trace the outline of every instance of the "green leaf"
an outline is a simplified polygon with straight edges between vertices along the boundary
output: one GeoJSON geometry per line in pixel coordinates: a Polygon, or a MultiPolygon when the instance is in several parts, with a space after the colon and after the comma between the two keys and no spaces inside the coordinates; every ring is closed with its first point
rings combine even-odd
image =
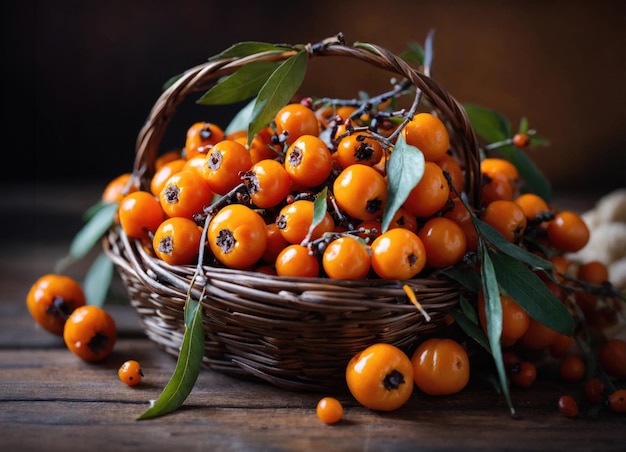
{"type": "Polygon", "coordinates": [[[530,135],[530,145],[531,147],[544,146],[548,146],[550,145],[550,141],[544,137],[536,135],[532,135],[531,137],[530,135]]]}
{"type": "Polygon", "coordinates": [[[87,223],[81,228],[72,241],[70,247],[70,256],[75,259],[79,259],[85,256],[102,238],[105,232],[112,226],[118,206],[116,202],[105,205],[95,213],[87,223]]]}
{"type": "Polygon", "coordinates": [[[274,44],[262,42],[250,41],[243,41],[245,42],[240,42],[233,45],[221,52],[209,58],[209,61],[211,61],[219,59],[243,57],[263,52],[273,51],[280,52],[294,49],[293,47],[286,45],[274,44]]]}
{"type": "Polygon", "coordinates": [[[386,231],[394,215],[406,200],[412,190],[419,182],[424,174],[425,162],[422,152],[414,146],[407,144],[402,135],[399,135],[387,164],[388,191],[388,195],[383,214],[382,222],[381,226],[382,232],[386,231]]]}
{"type": "Polygon", "coordinates": [[[493,264],[487,247],[483,240],[479,240],[479,257],[482,263],[481,279],[485,301],[485,311],[487,327],[487,337],[493,359],[497,370],[498,378],[511,413],[514,414],[515,411],[512,404],[505,370],[503,360],[500,338],[502,330],[502,307],[500,297],[498,282],[493,264]]]}
{"type": "Polygon", "coordinates": [[[203,105],[224,105],[246,100],[257,95],[257,94],[270,75],[278,66],[278,62],[262,61],[256,61],[248,64],[242,67],[232,74],[222,79],[202,96],[196,103],[203,105]]]}
{"type": "Polygon", "coordinates": [[[481,286],[481,282],[480,277],[476,272],[469,268],[464,268],[456,266],[452,266],[447,268],[440,270],[440,274],[441,273],[453,280],[459,283],[472,292],[477,293],[479,292],[481,286]]]}
{"type": "Polygon", "coordinates": [[[203,310],[200,303],[195,301],[188,297],[185,308],[185,329],[182,346],[179,354],[174,372],[165,388],[153,405],[137,418],[137,420],[144,420],[164,415],[176,410],[182,405],[194,386],[200,372],[204,351],[204,333],[202,323],[203,310]]]}
{"type": "Polygon", "coordinates": [[[100,253],[92,263],[84,278],[83,287],[88,304],[92,305],[101,306],[104,304],[113,275],[114,266],[110,258],[104,253],[100,253]]]}
{"type": "Polygon", "coordinates": [[[409,49],[401,53],[399,56],[403,59],[408,62],[416,62],[422,66],[424,62],[425,51],[419,43],[410,41],[408,45],[409,49]]]}
{"type": "Polygon", "coordinates": [[[168,89],[169,88],[185,74],[183,73],[179,74],[177,74],[171,77],[163,84],[162,89],[164,91],[168,89]]]}
{"type": "Polygon", "coordinates": [[[243,130],[247,130],[254,107],[256,101],[256,97],[249,102],[240,110],[236,114],[228,125],[225,130],[225,134],[229,134],[235,132],[243,130]]]}
{"type": "Polygon", "coordinates": [[[490,347],[483,330],[476,324],[469,319],[463,311],[458,308],[452,308],[449,312],[452,316],[457,324],[469,337],[473,339],[486,350],[490,352],[490,347]]]}
{"type": "Polygon", "coordinates": [[[493,250],[489,250],[489,256],[493,264],[498,283],[530,316],[547,327],[566,335],[571,335],[574,327],[574,320],[567,308],[547,287],[545,283],[531,270],[514,258],[493,250]]]}
{"type": "Polygon", "coordinates": [[[270,76],[261,89],[256,99],[255,105],[250,119],[251,121],[248,128],[248,145],[252,141],[253,137],[273,119],[278,111],[291,100],[296,93],[305,77],[307,61],[307,55],[305,51],[301,51],[282,62],[278,67],[270,76]]]}
{"type": "Polygon", "coordinates": [[[469,104],[462,104],[476,133],[479,136],[489,143],[501,141],[508,139],[512,136],[511,125],[507,119],[496,111],[481,106],[469,104]]]}
{"type": "Polygon", "coordinates": [[[433,43],[434,35],[434,30],[431,29],[428,34],[425,43],[424,50],[425,48],[424,58],[424,62],[423,64],[425,68],[431,67],[434,55],[433,43]]]}
{"type": "Polygon", "coordinates": [[[555,268],[553,263],[514,244],[508,241],[494,228],[490,225],[479,219],[474,215],[472,215],[472,220],[479,234],[487,241],[504,253],[518,260],[538,269],[550,270],[555,268]]]}
{"type": "Polygon", "coordinates": [[[520,123],[518,130],[518,133],[527,133],[528,131],[529,125],[527,117],[526,118],[525,116],[521,118],[520,123]]]}
{"type": "Polygon", "coordinates": [[[327,194],[328,190],[325,186],[315,200],[314,205],[313,218],[307,234],[307,237],[304,242],[308,242],[310,239],[314,230],[323,220],[327,212],[327,194]]]}
{"type": "Polygon", "coordinates": [[[545,176],[541,172],[536,165],[524,150],[515,147],[511,145],[506,145],[497,148],[503,157],[515,165],[520,175],[520,178],[524,181],[529,191],[538,195],[545,200],[548,204],[552,203],[552,192],[551,185],[545,176]]]}

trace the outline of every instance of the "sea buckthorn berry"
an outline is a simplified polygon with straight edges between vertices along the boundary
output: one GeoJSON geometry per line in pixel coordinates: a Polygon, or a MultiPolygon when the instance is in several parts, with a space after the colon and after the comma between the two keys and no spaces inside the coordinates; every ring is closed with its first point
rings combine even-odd
{"type": "Polygon", "coordinates": [[[562,255],[555,255],[547,259],[555,266],[554,270],[556,279],[561,282],[565,281],[565,277],[568,273],[571,262],[568,258],[562,255]]]}
{"type": "Polygon", "coordinates": [[[124,362],[118,370],[118,376],[120,380],[124,383],[129,386],[134,386],[138,385],[141,381],[144,375],[141,367],[138,361],[134,360],[129,360],[124,362]]]}
{"type": "Polygon", "coordinates": [[[266,225],[267,239],[266,248],[262,256],[262,260],[266,263],[270,264],[274,264],[278,255],[289,243],[284,238],[280,232],[278,225],[273,222],[266,225]]]}
{"type": "Polygon", "coordinates": [[[582,264],[578,267],[577,272],[577,278],[588,283],[596,285],[601,285],[609,280],[609,274],[607,266],[603,263],[597,260],[593,260],[582,264]]]}
{"type": "Polygon", "coordinates": [[[206,155],[199,155],[192,158],[186,160],[186,162],[181,171],[191,171],[196,173],[202,175],[206,161],[206,155]]]}
{"type": "MultiPolygon", "coordinates": [[[[276,223],[284,239],[291,244],[299,244],[306,239],[313,221],[314,209],[314,202],[303,199],[299,199],[283,207],[280,211],[276,219],[276,223]]],[[[321,237],[326,232],[331,232],[334,228],[334,221],[327,211],[321,221],[313,230],[309,240],[314,240],[321,237]]]]}
{"type": "Polygon", "coordinates": [[[76,308],[67,320],[64,329],[63,335],[64,341],[68,349],[83,360],[89,362],[100,361],[109,356],[113,348],[117,338],[117,331],[116,324],[112,316],[102,308],[94,305],[86,305],[76,308]]]}
{"type": "Polygon", "coordinates": [[[297,184],[307,188],[317,186],[326,181],[330,174],[332,169],[332,157],[326,143],[316,136],[310,135],[303,135],[296,139],[289,147],[286,152],[284,165],[292,180],[297,184]]]}
{"type": "Polygon", "coordinates": [[[125,196],[120,202],[118,209],[118,216],[120,224],[122,228],[128,237],[146,240],[150,238],[150,234],[153,234],[164,219],[164,215],[163,210],[159,202],[151,193],[144,191],[136,191],[125,196]]]}
{"type": "Polygon", "coordinates": [[[387,184],[383,176],[371,167],[360,164],[354,164],[342,170],[333,183],[333,191],[337,204],[341,210],[351,217],[360,220],[371,220],[382,216],[386,202],[388,193],[387,184]]]}
{"type": "Polygon", "coordinates": [[[213,146],[224,138],[224,131],[218,125],[208,122],[196,122],[189,127],[186,134],[185,151],[185,158],[190,159],[198,155],[207,155],[209,151],[213,146]]]}
{"type": "Polygon", "coordinates": [[[176,149],[175,150],[171,150],[164,153],[158,156],[155,160],[154,166],[156,172],[164,165],[172,161],[183,158],[180,150],[176,149]]]}
{"type": "Polygon", "coordinates": [[[194,215],[202,213],[205,206],[209,206],[214,194],[206,180],[195,172],[191,171],[180,171],[169,178],[164,185],[159,195],[159,202],[162,209],[168,217],[182,217],[193,219],[194,215]]]}
{"type": "Polygon", "coordinates": [[[403,205],[408,211],[417,217],[430,217],[442,209],[446,204],[448,200],[450,192],[450,188],[441,168],[435,162],[425,161],[424,173],[418,184],[412,189],[403,205]]]}
{"type": "Polygon", "coordinates": [[[202,228],[197,225],[193,220],[183,217],[173,217],[163,221],[154,234],[153,243],[153,248],[156,255],[161,259],[171,265],[189,265],[195,262],[198,255],[200,243],[202,239],[202,228]]]}
{"type": "Polygon", "coordinates": [[[107,184],[101,196],[101,200],[106,203],[110,203],[119,202],[127,194],[137,190],[136,186],[130,183],[132,173],[123,173],[116,177],[107,184]]]}
{"type": "Polygon", "coordinates": [[[521,207],[527,219],[532,220],[536,218],[540,215],[550,211],[550,208],[544,199],[537,195],[533,193],[527,193],[519,195],[517,198],[515,198],[514,202],[521,207]]]}
{"type": "Polygon", "coordinates": [[[466,351],[458,342],[449,338],[431,338],[421,343],[413,354],[411,359],[415,384],[425,393],[431,395],[447,395],[454,394],[464,389],[469,381],[470,371],[470,362],[466,351]]]}
{"type": "Polygon", "coordinates": [[[79,283],[74,279],[68,276],[55,274],[46,274],[38,279],[31,287],[27,295],[26,300],[27,307],[31,315],[36,322],[47,331],[58,336],[62,336],[65,323],[68,318],[75,309],[86,304],[85,295],[79,283]]]}
{"type": "Polygon", "coordinates": [[[379,277],[385,279],[394,279],[405,280],[413,277],[422,271],[425,266],[427,257],[424,245],[418,235],[406,229],[400,228],[390,229],[382,234],[373,241],[371,245],[371,264],[372,268],[379,277]]]}
{"type": "Polygon", "coordinates": [[[553,357],[557,357],[557,358],[565,356],[572,347],[576,340],[571,336],[566,335],[564,334],[558,333],[549,348],[550,353],[553,357]]]}
{"type": "Polygon", "coordinates": [[[173,175],[183,170],[183,168],[188,161],[184,159],[176,159],[163,164],[155,173],[152,177],[150,181],[150,192],[156,197],[158,197],[163,187],[169,178],[173,175]]]}
{"type": "Polygon", "coordinates": [[[605,389],[604,384],[600,378],[596,377],[591,377],[585,384],[584,388],[584,392],[585,398],[589,401],[593,403],[598,403],[602,401],[605,396],[605,389]]]}
{"type": "Polygon", "coordinates": [[[495,201],[500,200],[512,201],[515,196],[515,188],[509,179],[504,174],[498,173],[491,176],[483,176],[483,183],[481,191],[481,200],[483,207],[495,201]]]}
{"type": "MultiPolygon", "coordinates": [[[[388,229],[397,228],[404,228],[416,233],[418,232],[418,225],[417,218],[413,215],[404,207],[401,205],[393,216],[389,224],[388,229]]],[[[379,227],[379,233],[381,230],[379,227]]]]}
{"type": "Polygon", "coordinates": [[[349,390],[354,398],[363,406],[372,410],[383,411],[392,411],[402,407],[409,399],[414,389],[413,374],[413,367],[410,359],[403,351],[394,345],[383,343],[376,343],[355,354],[350,360],[346,368],[346,380],[349,390]]]}
{"type": "Polygon", "coordinates": [[[344,137],[339,143],[335,152],[336,156],[341,167],[346,168],[351,165],[356,163],[371,166],[379,162],[383,154],[383,150],[381,144],[368,133],[356,133],[344,137]]]}
{"type": "Polygon", "coordinates": [[[569,395],[562,395],[558,400],[558,409],[560,413],[567,417],[573,418],[578,416],[579,410],[578,405],[574,398],[569,395]]]}
{"type": "Polygon", "coordinates": [[[206,161],[203,171],[203,176],[209,184],[212,191],[220,195],[224,195],[230,191],[242,182],[242,174],[249,170],[252,165],[251,156],[246,147],[238,142],[230,140],[222,140],[214,145],[207,155],[206,161]]]}
{"type": "Polygon", "coordinates": [[[617,378],[622,378],[626,377],[626,341],[618,338],[609,339],[601,345],[598,351],[598,361],[600,365],[608,375],[617,378]]]}
{"type": "Polygon", "coordinates": [[[531,317],[529,321],[528,328],[522,337],[519,338],[518,343],[522,349],[531,350],[537,350],[549,348],[556,338],[558,334],[556,331],[548,327],[531,317]]]}
{"type": "Polygon", "coordinates": [[[252,201],[258,208],[269,208],[274,207],[283,202],[291,190],[291,179],[284,166],[279,162],[275,160],[265,159],[253,165],[249,170],[244,173],[242,178],[252,201]]]}
{"type": "Polygon", "coordinates": [[[518,242],[521,238],[527,226],[527,219],[522,209],[512,201],[498,200],[490,203],[486,207],[481,220],[488,224],[494,228],[508,241],[514,243],[518,242]]]}
{"type": "Polygon", "coordinates": [[[220,209],[210,222],[207,233],[207,237],[210,248],[216,258],[223,264],[231,268],[243,269],[250,266],[259,260],[265,251],[267,240],[266,224],[261,216],[249,207],[239,204],[231,204],[220,209]]]}
{"type": "Polygon", "coordinates": [[[511,349],[505,347],[502,351],[502,356],[505,372],[509,375],[512,369],[520,363],[521,359],[517,353],[511,349]]]}
{"type": "Polygon", "coordinates": [[[343,418],[344,414],[344,410],[342,404],[336,398],[332,397],[324,397],[318,401],[316,408],[316,413],[319,420],[328,425],[336,424],[338,422],[343,418]]]}
{"type": "Polygon", "coordinates": [[[612,412],[619,413],[626,413],[626,389],[618,389],[610,394],[608,397],[608,402],[609,408],[612,412]]]}
{"type": "Polygon", "coordinates": [[[481,173],[492,177],[496,174],[502,174],[510,181],[515,182],[520,179],[519,171],[517,169],[510,161],[500,158],[490,157],[492,158],[486,158],[482,160],[480,165],[481,173]]]}
{"type": "Polygon", "coordinates": [[[453,265],[462,259],[466,251],[466,237],[462,228],[456,222],[444,217],[434,217],[426,222],[419,231],[418,235],[423,243],[425,248],[428,266],[434,268],[441,268],[453,265]]]}
{"type": "MultiPolygon", "coordinates": [[[[500,299],[502,310],[502,329],[500,339],[503,346],[512,346],[525,334],[528,329],[530,322],[530,317],[515,301],[511,296],[501,294],[500,299]]],[[[477,303],[479,318],[483,330],[487,333],[487,320],[484,294],[481,290],[478,295],[477,303]]]]}
{"type": "Polygon", "coordinates": [[[322,263],[324,271],[329,278],[336,279],[362,279],[366,277],[369,272],[371,265],[371,259],[367,247],[356,238],[348,236],[343,236],[332,241],[325,249],[322,256],[322,263]]]}
{"type": "Polygon", "coordinates": [[[279,135],[286,131],[288,134],[286,143],[290,144],[294,143],[298,138],[304,135],[318,136],[320,130],[320,126],[317,117],[312,109],[299,103],[292,103],[285,106],[278,111],[274,119],[276,127],[276,131],[279,135]]]}
{"type": "Polygon", "coordinates": [[[549,222],[546,230],[548,239],[554,247],[565,252],[575,252],[583,248],[588,242],[590,235],[590,231],[581,216],[574,212],[570,211],[564,211],[555,214],[554,218],[549,222]]]}
{"type": "MultiPolygon", "coordinates": [[[[448,153],[446,153],[442,158],[436,161],[443,171],[449,175],[450,181],[456,192],[461,193],[464,188],[464,175],[461,166],[457,160],[453,156],[448,153]]],[[[452,189],[450,193],[455,193],[452,189]]]]}
{"type": "Polygon", "coordinates": [[[407,144],[417,147],[422,153],[426,161],[436,161],[442,158],[448,150],[450,144],[448,132],[444,123],[437,117],[429,113],[419,113],[404,127],[401,133],[407,144]]]}
{"type": "Polygon", "coordinates": [[[537,376],[537,372],[535,364],[529,361],[522,360],[520,363],[512,368],[509,374],[509,377],[512,383],[517,386],[523,388],[527,388],[531,386],[535,381],[537,376]]]}
{"type": "Polygon", "coordinates": [[[530,138],[527,134],[523,133],[518,133],[513,136],[512,140],[512,144],[516,147],[522,149],[527,147],[530,143],[530,138]]]}
{"type": "Polygon", "coordinates": [[[462,202],[455,196],[450,198],[451,208],[444,210],[443,217],[450,219],[459,225],[465,233],[466,241],[466,247],[467,251],[476,251],[478,244],[478,234],[472,220],[470,213],[462,202]]]}
{"type": "Polygon", "coordinates": [[[309,251],[308,247],[298,244],[291,244],[284,248],[277,257],[275,262],[276,274],[279,276],[304,277],[315,277],[319,276],[319,263],[316,256],[309,251]]]}
{"type": "Polygon", "coordinates": [[[559,374],[565,381],[572,382],[577,382],[582,380],[585,375],[586,369],[586,365],[584,360],[580,356],[576,355],[570,355],[563,358],[560,363],[559,368],[559,374]]]}

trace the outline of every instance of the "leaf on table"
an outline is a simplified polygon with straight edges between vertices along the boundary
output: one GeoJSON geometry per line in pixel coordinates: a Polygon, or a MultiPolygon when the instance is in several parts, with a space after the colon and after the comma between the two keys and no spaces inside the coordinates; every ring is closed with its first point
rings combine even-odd
{"type": "Polygon", "coordinates": [[[386,231],[397,211],[407,199],[411,191],[419,182],[423,177],[425,166],[425,162],[423,154],[417,147],[407,144],[402,135],[399,135],[390,156],[387,165],[388,195],[383,214],[381,225],[382,232],[386,231]]]}
{"type": "Polygon", "coordinates": [[[203,310],[200,303],[188,297],[185,308],[185,330],[182,345],[173,374],[160,396],[153,405],[136,419],[143,420],[162,416],[176,410],[182,405],[193,388],[200,372],[204,351],[204,333],[202,323],[203,310]]]}
{"type": "Polygon", "coordinates": [[[202,105],[222,105],[234,103],[246,100],[257,95],[259,91],[271,74],[277,67],[279,63],[270,61],[256,61],[245,65],[232,74],[223,78],[206,92],[196,102],[202,105]]]}
{"type": "Polygon", "coordinates": [[[110,258],[104,253],[100,253],[92,263],[84,278],[83,287],[87,303],[91,305],[102,306],[105,302],[113,275],[114,266],[110,258]]]}
{"type": "Polygon", "coordinates": [[[307,63],[307,55],[305,51],[300,51],[280,64],[269,77],[258,93],[248,128],[248,146],[256,134],[269,123],[273,120],[278,111],[291,100],[300,87],[305,76],[307,63]]]}
{"type": "Polygon", "coordinates": [[[74,259],[79,259],[83,257],[100,241],[107,230],[113,225],[116,211],[118,207],[117,203],[106,203],[96,210],[91,218],[83,226],[75,236],[70,245],[70,256],[74,259]]]}
{"type": "Polygon", "coordinates": [[[544,282],[532,271],[516,259],[495,250],[489,250],[488,255],[491,259],[498,283],[532,318],[552,329],[566,335],[571,335],[574,327],[574,319],[565,305],[549,290],[544,282]]]}

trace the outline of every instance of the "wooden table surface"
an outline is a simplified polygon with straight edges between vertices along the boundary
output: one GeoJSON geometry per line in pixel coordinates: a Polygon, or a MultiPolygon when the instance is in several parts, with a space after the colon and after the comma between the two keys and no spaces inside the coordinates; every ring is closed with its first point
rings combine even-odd
{"type": "MultiPolygon", "coordinates": [[[[181,409],[165,417],[144,421],[135,420],[161,392],[174,368],[176,362],[145,337],[134,312],[125,303],[106,305],[118,323],[119,337],[112,355],[100,364],[84,363],[66,349],[62,341],[37,327],[26,309],[25,298],[30,285],[40,276],[52,271],[55,262],[67,252],[71,238],[81,225],[80,214],[98,198],[100,187],[53,187],[31,186],[3,188],[2,246],[0,252],[0,450],[99,450],[272,450],[380,451],[395,450],[546,450],[589,451],[626,450],[626,417],[603,410],[595,413],[584,412],[576,419],[565,418],[557,411],[557,399],[562,393],[580,394],[580,386],[540,377],[536,385],[526,390],[512,388],[512,397],[519,416],[515,420],[509,416],[505,402],[488,381],[474,374],[468,387],[460,393],[449,397],[428,397],[416,390],[408,403],[393,413],[377,413],[362,407],[343,390],[334,394],[344,403],[345,415],[341,422],[333,426],[324,425],[316,418],[315,405],[323,394],[291,392],[260,383],[239,380],[208,369],[203,370],[194,389],[181,409]],[[146,377],[138,387],[127,387],[118,380],[117,369],[124,360],[133,358],[141,361],[146,377]]],[[[70,268],[70,274],[80,278],[84,269],[80,265],[70,268]]]]}

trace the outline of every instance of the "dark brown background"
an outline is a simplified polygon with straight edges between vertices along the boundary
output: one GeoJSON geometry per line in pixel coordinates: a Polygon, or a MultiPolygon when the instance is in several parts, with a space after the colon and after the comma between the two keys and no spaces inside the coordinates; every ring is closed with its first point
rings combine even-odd
{"type": "MultiPolygon", "coordinates": [[[[4,157],[16,156],[22,171],[9,171],[8,178],[38,181],[104,181],[130,168],[135,138],[165,80],[240,40],[295,43],[313,42],[342,31],[349,41],[370,41],[400,53],[412,41],[423,42],[430,28],[435,30],[434,77],[460,101],[481,104],[504,113],[516,127],[524,114],[552,146],[531,151],[531,156],[551,180],[556,192],[603,191],[626,185],[626,32],[626,7],[624,1],[518,1],[464,0],[386,1],[245,2],[200,0],[154,1],[7,0],[1,5],[4,82],[3,89],[4,157]]],[[[356,96],[356,89],[370,90],[371,69],[344,70],[339,62],[313,61],[302,91],[307,95],[356,96]]],[[[194,120],[209,119],[226,124],[227,120],[214,117],[217,112],[191,104],[175,116],[165,145],[174,146],[181,143],[185,128],[194,120]]],[[[221,118],[232,113],[220,110],[221,118]]]]}

